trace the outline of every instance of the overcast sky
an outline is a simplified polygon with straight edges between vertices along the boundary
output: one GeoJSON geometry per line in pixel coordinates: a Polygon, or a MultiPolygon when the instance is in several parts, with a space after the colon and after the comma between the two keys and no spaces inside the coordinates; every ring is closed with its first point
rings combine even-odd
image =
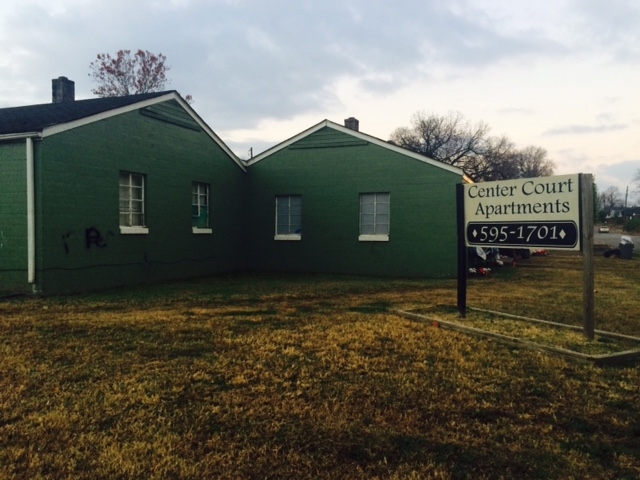
{"type": "Polygon", "coordinates": [[[506,135],[520,147],[533,145],[545,148],[557,165],[556,173],[593,173],[600,190],[616,185],[623,193],[640,165],[640,0],[268,0],[1,0],[0,11],[0,108],[51,102],[51,79],[64,75],[76,82],[76,99],[93,98],[89,66],[98,53],[114,53],[120,49],[142,49],[166,55],[170,67],[168,88],[194,97],[193,107],[239,157],[247,158],[251,147],[256,154],[327,118],[340,124],[350,115],[359,119],[361,131],[386,140],[397,127],[410,125],[412,115],[419,111],[443,115],[456,111],[472,122],[486,122],[495,136],[506,135]]]}

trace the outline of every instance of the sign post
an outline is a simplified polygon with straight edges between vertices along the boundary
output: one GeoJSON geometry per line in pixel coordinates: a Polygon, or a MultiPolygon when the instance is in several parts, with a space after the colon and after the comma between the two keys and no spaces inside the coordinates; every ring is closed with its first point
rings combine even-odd
{"type": "Polygon", "coordinates": [[[593,265],[594,251],[593,228],[594,223],[593,218],[593,179],[591,174],[584,174],[580,176],[581,180],[582,220],[582,248],[584,265],[583,266],[583,305],[584,309],[583,314],[584,320],[583,329],[585,337],[589,340],[594,340],[595,311],[594,304],[594,270],[593,265]]]}
{"type": "Polygon", "coordinates": [[[458,251],[458,294],[457,298],[458,306],[458,310],[462,318],[466,318],[466,302],[467,280],[467,251],[465,237],[464,195],[464,187],[461,183],[456,186],[457,214],[458,251]]]}
{"type": "Polygon", "coordinates": [[[458,185],[458,230],[465,243],[459,242],[459,275],[458,307],[463,317],[466,310],[466,280],[463,284],[459,276],[466,277],[466,247],[527,248],[539,248],[575,251],[584,251],[584,270],[585,334],[588,338],[593,339],[593,227],[592,176],[588,174],[565,175],[458,185]],[[465,271],[460,272],[463,264],[465,271]]]}

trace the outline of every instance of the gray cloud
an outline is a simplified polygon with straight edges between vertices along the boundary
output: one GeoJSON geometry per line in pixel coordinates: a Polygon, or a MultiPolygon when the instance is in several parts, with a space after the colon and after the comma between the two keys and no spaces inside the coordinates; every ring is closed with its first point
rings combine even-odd
{"type": "Polygon", "coordinates": [[[600,192],[612,186],[618,187],[624,196],[628,191],[628,204],[632,205],[640,192],[640,186],[632,181],[636,173],[640,171],[640,158],[633,160],[628,160],[611,164],[600,164],[596,165],[593,172],[596,183],[600,192]]]}
{"type": "Polygon", "coordinates": [[[572,8],[576,16],[581,19],[586,34],[592,36],[592,41],[601,46],[605,46],[607,51],[609,51],[613,61],[634,64],[640,59],[640,31],[637,27],[640,23],[640,5],[633,0],[611,0],[604,2],[600,0],[572,0],[572,8]]]}
{"type": "Polygon", "coordinates": [[[505,108],[496,110],[497,113],[501,114],[512,115],[510,114],[523,115],[530,115],[536,113],[534,109],[526,107],[514,107],[510,108],[505,108]]]}
{"type": "Polygon", "coordinates": [[[626,130],[630,126],[622,124],[611,124],[607,125],[592,126],[586,125],[572,125],[551,129],[544,132],[543,135],[569,135],[594,134],[607,133],[617,131],[626,130]]]}
{"type": "MultiPolygon", "coordinates": [[[[524,69],[549,58],[556,60],[601,56],[614,62],[638,62],[638,8],[630,1],[572,0],[562,3],[523,0],[522,5],[544,13],[542,19],[528,20],[517,6],[483,0],[394,0],[261,1],[255,0],[22,0],[4,0],[0,4],[0,107],[50,102],[51,79],[63,75],[75,80],[77,98],[92,98],[89,64],[98,53],[139,48],[165,54],[171,67],[169,88],[194,96],[194,108],[214,130],[227,132],[237,129],[252,130],[265,119],[286,120],[302,114],[342,108],[335,83],[346,78],[364,92],[383,97],[413,83],[451,83],[491,74],[505,65],[517,64],[524,69]],[[499,5],[490,13],[489,5],[499,5]]],[[[603,133],[627,129],[627,125],[603,117],[597,125],[569,125],[550,129],[545,134],[551,136],[603,133]]],[[[228,144],[240,156],[248,156],[247,145],[252,145],[257,153],[272,145],[259,138],[228,144]]],[[[544,105],[532,109],[504,108],[497,98],[494,105],[498,114],[518,116],[544,113],[544,105]]],[[[532,83],[517,85],[525,100],[528,91],[538,86],[532,75],[532,83]]],[[[416,110],[426,107],[429,98],[416,98],[416,110]]],[[[613,91],[600,94],[601,99],[619,94],[613,91]]],[[[619,105],[628,99],[619,95],[619,105]]]]}
{"type": "Polygon", "coordinates": [[[219,129],[248,128],[265,118],[283,118],[337,105],[338,99],[332,88],[338,78],[354,78],[362,90],[381,94],[390,93],[417,79],[430,80],[430,66],[443,66],[453,74],[468,75],[470,70],[483,68],[509,58],[562,52],[562,46],[542,36],[506,36],[477,21],[465,2],[452,6],[446,2],[330,0],[324,2],[254,1],[179,1],[167,2],[118,0],[85,2],[76,1],[11,0],[0,10],[0,38],[3,44],[21,46],[8,53],[6,65],[0,64],[0,106],[21,105],[26,97],[36,97],[38,102],[49,102],[50,79],[62,75],[75,79],[78,97],[91,97],[92,84],[88,75],[88,66],[97,53],[140,48],[167,55],[172,83],[168,86],[195,98],[195,107],[219,129]],[[18,79],[26,79],[28,83],[19,84],[18,79]]]}

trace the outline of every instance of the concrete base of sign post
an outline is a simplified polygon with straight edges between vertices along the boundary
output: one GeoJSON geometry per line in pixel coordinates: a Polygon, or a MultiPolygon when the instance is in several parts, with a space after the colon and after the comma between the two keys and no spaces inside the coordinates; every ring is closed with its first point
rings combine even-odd
{"type": "MultiPolygon", "coordinates": [[[[595,330],[598,335],[610,338],[638,342],[638,349],[630,350],[608,354],[590,355],[562,348],[521,339],[468,326],[456,322],[448,321],[432,316],[400,310],[394,312],[404,317],[422,322],[427,322],[439,328],[456,331],[483,338],[489,338],[505,344],[544,352],[548,354],[559,356],[575,361],[587,362],[600,366],[634,362],[640,360],[640,338],[605,331],[595,330]]],[[[582,327],[572,326],[536,319],[487,310],[468,307],[468,310],[529,322],[544,324],[551,326],[581,331],[582,327]]]]}

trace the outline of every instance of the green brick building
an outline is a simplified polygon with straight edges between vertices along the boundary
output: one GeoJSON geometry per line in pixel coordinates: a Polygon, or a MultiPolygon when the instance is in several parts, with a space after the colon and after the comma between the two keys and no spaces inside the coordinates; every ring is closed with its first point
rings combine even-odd
{"type": "Polygon", "coordinates": [[[63,77],[54,80],[52,104],[0,109],[0,292],[73,292],[131,284],[248,270],[343,273],[388,276],[453,277],[456,273],[455,185],[463,180],[463,172],[359,132],[354,118],[345,127],[326,120],[248,161],[240,160],[184,100],[174,91],[75,101],[72,82],[63,77]]]}
{"type": "Polygon", "coordinates": [[[342,126],[329,121],[324,121],[247,162],[247,213],[252,230],[248,245],[249,263],[255,268],[271,271],[319,272],[407,277],[452,277],[456,275],[457,260],[455,186],[463,180],[460,170],[359,132],[357,120],[350,118],[342,126]],[[294,211],[298,216],[291,219],[295,227],[287,229],[286,210],[294,211]]]}

